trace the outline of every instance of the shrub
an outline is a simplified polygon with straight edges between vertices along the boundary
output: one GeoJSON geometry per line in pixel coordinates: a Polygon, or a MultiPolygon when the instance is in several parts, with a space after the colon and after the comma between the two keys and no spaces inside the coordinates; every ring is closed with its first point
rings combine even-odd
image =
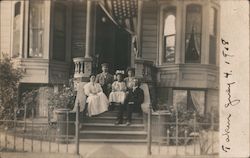
{"type": "MultiPolygon", "coordinates": [[[[72,109],[74,105],[75,97],[74,89],[73,89],[72,85],[53,85],[53,87],[58,87],[58,91],[55,91],[48,87],[46,92],[48,95],[48,103],[49,117],[53,116],[53,113],[54,109],[63,108],[72,109]]],[[[35,109],[36,105],[38,102],[38,89],[33,89],[28,91],[27,91],[22,94],[22,99],[21,104],[22,102],[20,109],[24,109],[25,112],[24,117],[30,117],[32,113],[32,109],[35,109]]]]}
{"type": "Polygon", "coordinates": [[[21,102],[21,106],[19,106],[19,109],[23,109],[23,117],[31,117],[32,115],[32,109],[34,110],[33,112],[35,112],[35,108],[37,103],[38,103],[38,89],[33,89],[28,91],[27,91],[22,94],[21,102]]]}
{"type": "MultiPolygon", "coordinates": [[[[167,109],[169,110],[171,114],[169,118],[168,122],[174,123],[167,126],[166,128],[169,129],[170,137],[175,137],[177,136],[176,133],[180,137],[184,138],[186,134],[186,137],[195,136],[199,135],[199,132],[209,130],[211,127],[211,114],[208,114],[200,115],[194,111],[190,110],[187,110],[183,108],[178,108],[178,115],[177,112],[172,108],[167,109]],[[178,133],[177,133],[176,132],[176,124],[175,124],[177,117],[178,119],[178,125],[179,123],[178,129],[178,133]],[[196,122],[196,123],[194,122],[195,120],[196,122]],[[194,127],[195,125],[195,129],[194,127]]],[[[186,139],[186,141],[185,143],[185,139],[179,139],[177,143],[175,139],[171,139],[170,144],[175,144],[182,145],[186,143],[189,144],[190,143],[194,140],[191,139],[186,139]]]]}
{"type": "Polygon", "coordinates": [[[0,119],[8,120],[9,119],[13,119],[14,117],[14,108],[18,106],[18,88],[19,82],[22,77],[22,71],[18,69],[14,68],[13,63],[10,58],[6,55],[2,55],[4,56],[0,57],[0,119]]]}
{"type": "Polygon", "coordinates": [[[74,105],[75,97],[75,93],[73,87],[69,85],[63,85],[61,88],[60,86],[57,92],[51,91],[49,95],[49,107],[52,108],[65,108],[72,109],[74,105]]]}

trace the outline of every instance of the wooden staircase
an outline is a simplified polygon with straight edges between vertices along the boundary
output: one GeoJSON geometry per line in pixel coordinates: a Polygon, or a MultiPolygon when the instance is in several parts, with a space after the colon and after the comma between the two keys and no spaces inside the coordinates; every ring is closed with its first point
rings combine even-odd
{"type": "MultiPolygon", "coordinates": [[[[80,137],[80,141],[85,142],[107,142],[136,143],[141,143],[146,142],[147,134],[147,133],[144,126],[143,119],[142,115],[136,114],[138,113],[133,113],[132,118],[132,124],[128,126],[124,124],[117,125],[113,124],[116,122],[117,116],[118,111],[108,111],[104,113],[97,116],[91,117],[84,117],[83,122],[84,123],[81,123],[82,128],[81,126],[79,137],[80,137]]],[[[124,119],[124,123],[126,123],[126,120],[124,119]]]]}

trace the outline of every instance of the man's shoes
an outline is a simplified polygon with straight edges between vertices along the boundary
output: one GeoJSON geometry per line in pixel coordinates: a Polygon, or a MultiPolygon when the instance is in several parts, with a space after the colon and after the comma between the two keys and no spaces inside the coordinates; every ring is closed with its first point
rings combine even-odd
{"type": "Polygon", "coordinates": [[[126,124],[126,126],[128,126],[132,123],[128,121],[126,124]]]}
{"type": "Polygon", "coordinates": [[[123,122],[119,120],[115,122],[115,125],[118,125],[123,123],[123,122]]]}

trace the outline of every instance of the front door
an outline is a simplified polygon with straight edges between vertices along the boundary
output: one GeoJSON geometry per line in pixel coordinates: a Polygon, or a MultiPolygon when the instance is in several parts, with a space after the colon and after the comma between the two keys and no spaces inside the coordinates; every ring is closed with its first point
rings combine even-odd
{"type": "Polygon", "coordinates": [[[123,29],[114,24],[106,15],[101,8],[102,7],[97,6],[96,23],[96,31],[95,52],[95,59],[94,63],[96,68],[94,71],[100,72],[101,70],[101,66],[100,68],[101,63],[105,63],[103,62],[109,63],[110,67],[110,72],[113,73],[117,70],[126,70],[127,67],[130,66],[131,58],[131,35],[123,29]]]}

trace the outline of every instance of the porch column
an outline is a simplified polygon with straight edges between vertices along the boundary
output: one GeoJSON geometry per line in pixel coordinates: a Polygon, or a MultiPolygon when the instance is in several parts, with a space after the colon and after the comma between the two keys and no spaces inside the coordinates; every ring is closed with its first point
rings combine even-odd
{"type": "Polygon", "coordinates": [[[85,54],[85,58],[88,58],[92,57],[90,55],[91,48],[90,50],[91,46],[90,48],[92,38],[90,37],[92,37],[91,34],[91,25],[92,27],[91,23],[92,24],[91,20],[92,6],[92,2],[91,0],[87,0],[87,6],[86,11],[87,9],[86,18],[86,39],[85,54]]]}
{"type": "Polygon", "coordinates": [[[139,60],[142,56],[142,50],[141,43],[142,39],[141,41],[142,35],[141,37],[142,27],[142,14],[143,0],[138,0],[138,5],[137,20],[137,35],[138,49],[138,53],[136,57],[137,58],[139,58],[139,60]]]}
{"type": "Polygon", "coordinates": [[[144,67],[143,63],[144,63],[142,59],[142,45],[141,43],[142,39],[141,41],[142,35],[141,37],[142,27],[142,14],[143,0],[138,0],[138,4],[137,21],[137,31],[136,29],[137,36],[138,50],[138,54],[136,54],[135,65],[135,74],[137,78],[143,78],[144,74],[144,67]]]}
{"type": "Polygon", "coordinates": [[[92,22],[91,18],[93,19],[92,11],[93,13],[92,6],[92,0],[87,0],[87,4],[86,11],[87,9],[86,16],[86,38],[85,55],[83,60],[84,62],[84,70],[83,77],[87,77],[88,78],[92,71],[92,65],[91,50],[92,52],[91,47],[92,43],[91,43],[93,35],[92,32],[92,22]]]}

